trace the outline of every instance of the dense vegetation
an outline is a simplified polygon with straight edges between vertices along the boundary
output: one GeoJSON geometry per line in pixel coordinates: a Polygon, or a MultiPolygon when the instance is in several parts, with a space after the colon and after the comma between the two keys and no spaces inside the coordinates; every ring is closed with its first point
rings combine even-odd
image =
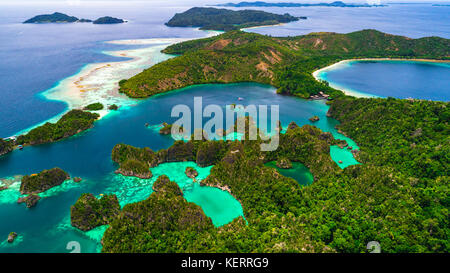
{"type": "Polygon", "coordinates": [[[252,33],[237,31],[231,31],[215,37],[185,42],[170,46],[164,50],[165,53],[181,55],[156,65],[129,79],[120,82],[120,91],[131,97],[142,98],[195,84],[245,82],[256,82],[273,85],[278,88],[279,93],[299,96],[305,98],[317,94],[321,91],[328,94],[333,98],[343,96],[342,92],[330,88],[326,82],[319,82],[314,79],[312,72],[341,60],[356,58],[420,58],[449,59],[450,53],[450,40],[436,37],[429,37],[417,39],[391,35],[372,30],[364,30],[347,34],[327,33],[313,33],[297,37],[275,38],[252,33]]]}
{"type": "Polygon", "coordinates": [[[201,29],[210,30],[222,30],[226,31],[239,29],[247,27],[266,25],[272,25],[282,23],[286,23],[299,20],[298,18],[287,14],[281,15],[255,10],[238,10],[236,11],[224,9],[194,7],[182,13],[178,13],[166,23],[167,26],[174,27],[201,27],[201,29]]]}
{"type": "Polygon", "coordinates": [[[76,22],[79,20],[78,18],[73,16],[69,16],[65,14],[57,12],[54,12],[56,13],[50,14],[38,15],[34,17],[23,22],[24,24],[29,23],[69,23],[76,22]]]}
{"type": "Polygon", "coordinates": [[[369,163],[380,166],[390,166],[407,175],[421,179],[435,179],[449,176],[450,154],[450,114],[449,103],[418,100],[405,100],[390,98],[386,99],[346,98],[334,101],[329,111],[330,115],[341,121],[339,128],[346,133],[362,147],[359,154],[359,160],[364,163],[369,163]]]}
{"type": "Polygon", "coordinates": [[[84,110],[93,111],[98,111],[103,109],[104,108],[103,104],[102,104],[98,102],[95,103],[94,103],[87,105],[84,109],[84,110]]]}
{"type": "Polygon", "coordinates": [[[43,192],[53,187],[57,186],[61,184],[66,180],[70,179],[69,174],[59,168],[55,168],[48,170],[44,170],[37,174],[27,175],[23,177],[21,182],[20,189],[21,194],[27,194],[38,193],[43,192]]]}
{"type": "MultiPolygon", "coordinates": [[[[357,141],[361,149],[359,157],[365,164],[352,166],[342,170],[330,159],[329,147],[337,143],[329,133],[324,133],[310,125],[299,127],[292,123],[285,134],[280,136],[280,146],[275,152],[260,152],[259,141],[203,141],[177,142],[167,150],[152,152],[151,162],[158,164],[171,149],[173,158],[179,161],[198,159],[202,146],[204,154],[216,156],[205,165],[215,164],[209,177],[200,183],[204,185],[219,187],[232,193],[243,205],[246,223],[241,217],[220,228],[207,228],[201,231],[177,230],[165,231],[164,235],[145,237],[148,232],[152,233],[153,226],[143,227],[134,221],[118,222],[104,236],[104,252],[146,252],[150,251],[175,252],[309,252],[321,251],[356,252],[366,251],[366,244],[370,241],[380,241],[383,252],[449,252],[448,209],[449,205],[448,152],[448,112],[446,103],[389,99],[364,99],[345,98],[334,100],[329,113],[342,121],[341,128],[357,141]],[[301,162],[309,168],[314,176],[314,183],[307,187],[301,187],[292,179],[284,177],[272,168],[264,166],[264,162],[277,161],[301,162]],[[134,235],[140,238],[139,242],[122,240],[120,244],[113,243],[121,238],[130,238],[134,235]],[[430,167],[410,165],[414,158],[430,167]],[[378,115],[388,114],[384,119],[378,115]],[[398,159],[399,154],[405,158],[398,159]]],[[[134,150],[127,146],[119,156],[150,159],[140,154],[146,149],[134,150]]],[[[139,207],[126,212],[145,216],[153,207],[143,208],[139,207]]],[[[166,211],[172,215],[175,222],[182,216],[167,206],[166,211]]]]}
{"type": "Polygon", "coordinates": [[[94,121],[98,119],[99,115],[95,113],[91,113],[80,110],[72,110],[67,113],[61,117],[62,118],[55,123],[47,123],[32,130],[28,133],[26,135],[22,135],[17,138],[16,144],[22,145],[25,144],[33,145],[47,143],[56,141],[72,136],[90,128],[93,126],[94,121]]]}
{"type": "Polygon", "coordinates": [[[72,23],[77,22],[82,23],[105,24],[111,24],[124,23],[124,20],[107,16],[99,18],[94,21],[87,19],[80,19],[74,16],[70,16],[63,13],[56,12],[52,14],[48,14],[38,15],[23,22],[24,24],[31,23],[72,23]]]}
{"type": "Polygon", "coordinates": [[[154,191],[146,200],[136,203],[126,205],[118,217],[110,223],[110,228],[106,231],[103,240],[103,252],[175,252],[188,238],[183,235],[189,235],[193,237],[197,234],[209,229],[214,228],[211,219],[207,217],[199,206],[188,202],[183,198],[181,190],[175,182],[169,181],[168,176],[160,176],[153,186],[154,191]],[[176,241],[179,239],[183,241],[176,241]]]}
{"type": "Polygon", "coordinates": [[[14,146],[14,141],[7,141],[0,138],[0,156],[10,152],[13,150],[14,146]]]}
{"type": "Polygon", "coordinates": [[[87,231],[99,226],[109,224],[112,219],[117,216],[120,211],[120,206],[116,195],[106,195],[99,199],[91,194],[86,193],[82,194],[75,204],[71,208],[71,225],[83,231],[87,231]]]}

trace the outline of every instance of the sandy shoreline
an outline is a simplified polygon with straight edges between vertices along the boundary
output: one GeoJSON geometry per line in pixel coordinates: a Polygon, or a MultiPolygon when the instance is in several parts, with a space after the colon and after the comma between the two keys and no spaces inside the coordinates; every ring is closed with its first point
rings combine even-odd
{"type": "MultiPolygon", "coordinates": [[[[116,40],[104,42],[117,45],[148,45],[148,47],[113,51],[105,51],[101,53],[116,57],[128,58],[127,60],[88,64],[81,68],[79,72],[62,80],[54,87],[39,94],[49,100],[64,101],[67,105],[67,110],[58,115],[40,123],[16,133],[15,135],[19,135],[24,134],[37,127],[47,122],[56,122],[64,114],[73,109],[80,109],[92,103],[99,102],[106,107],[100,111],[96,111],[102,118],[112,111],[108,109],[108,105],[115,104],[121,107],[127,107],[137,104],[140,100],[132,99],[118,92],[119,88],[118,83],[120,80],[129,78],[158,63],[174,57],[160,52],[169,45],[185,41],[192,40],[192,38],[150,38],[148,39],[116,40]]],[[[209,37],[220,34],[220,32],[210,31],[205,31],[206,35],[200,38],[209,37]]]]}
{"type": "MultiPolygon", "coordinates": [[[[347,65],[352,62],[359,61],[405,61],[418,62],[441,63],[450,63],[450,60],[446,60],[424,59],[412,59],[390,58],[361,58],[359,59],[349,59],[343,60],[333,64],[317,70],[312,73],[313,77],[318,81],[323,80],[320,76],[321,72],[331,71],[343,66],[347,65]]],[[[379,96],[364,93],[359,91],[354,90],[340,86],[334,83],[329,82],[331,87],[342,91],[346,94],[351,96],[360,97],[377,97],[379,96]]]]}

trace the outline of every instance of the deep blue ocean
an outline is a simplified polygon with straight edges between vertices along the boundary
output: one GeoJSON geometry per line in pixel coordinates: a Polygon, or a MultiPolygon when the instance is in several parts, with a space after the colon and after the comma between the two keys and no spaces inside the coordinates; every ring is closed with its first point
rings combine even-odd
{"type": "MultiPolygon", "coordinates": [[[[24,175],[59,166],[74,176],[83,177],[83,183],[67,182],[46,194],[35,208],[29,209],[15,203],[18,196],[17,188],[0,192],[0,252],[68,252],[65,245],[71,241],[80,242],[83,252],[97,252],[103,228],[86,234],[70,227],[70,207],[83,192],[90,192],[94,194],[109,193],[117,194],[121,203],[142,200],[151,193],[151,181],[128,178],[113,174],[116,167],[110,159],[111,150],[115,144],[122,142],[140,147],[147,146],[155,150],[166,148],[173,143],[172,139],[144,126],[145,122],[155,126],[164,121],[170,122],[170,110],[172,106],[180,103],[192,105],[194,96],[202,96],[205,104],[224,104],[239,103],[236,98],[243,97],[245,104],[279,104],[281,122],[285,125],[292,121],[302,124],[310,124],[308,118],[317,114],[321,120],[314,124],[323,130],[332,132],[335,137],[346,139],[355,148],[355,143],[336,132],[337,121],[326,117],[327,106],[322,101],[310,101],[275,94],[275,88],[254,84],[237,84],[233,85],[212,85],[198,86],[148,99],[132,107],[125,107],[97,122],[93,128],[74,137],[56,143],[31,147],[0,157],[0,177],[13,181],[15,175],[24,175]],[[16,243],[9,245],[4,241],[11,230],[20,233],[16,243]]],[[[126,39],[186,37],[191,38],[206,36],[204,32],[190,28],[169,28],[163,25],[176,12],[181,12],[191,7],[166,4],[145,3],[117,4],[97,6],[92,4],[75,6],[56,4],[49,6],[0,5],[0,121],[0,137],[6,137],[47,120],[65,111],[67,107],[64,102],[48,101],[40,95],[63,79],[75,74],[86,64],[124,60],[102,54],[104,50],[127,49],[133,46],[107,44],[103,41],[126,39]],[[94,19],[101,16],[108,15],[126,19],[129,23],[118,25],[65,24],[25,25],[21,22],[37,14],[56,12],[62,12],[81,18],[94,19]]],[[[450,38],[450,7],[433,7],[429,4],[414,5],[392,5],[382,8],[294,8],[290,9],[268,8],[263,10],[300,16],[308,16],[308,20],[303,20],[281,26],[248,30],[271,35],[295,36],[317,31],[348,32],[368,28],[415,38],[434,35],[450,38]]],[[[372,69],[370,73],[360,69],[331,77],[340,70],[328,74],[332,80],[348,86],[356,76],[360,81],[357,89],[362,92],[377,94],[392,84],[393,74],[407,71],[413,75],[408,78],[408,84],[414,87],[425,80],[448,90],[450,80],[448,67],[438,71],[424,67],[416,69],[415,64],[402,68],[396,64],[394,68],[372,69]],[[390,80],[382,80],[388,74],[390,80]]],[[[242,209],[232,204],[228,210],[220,207],[209,194],[218,194],[217,202],[236,203],[223,193],[209,193],[195,189],[185,193],[185,197],[200,205],[205,211],[211,211],[210,217],[219,223],[242,214],[242,209]]],[[[175,172],[173,178],[182,186],[186,179],[176,175],[184,170],[180,166],[170,165],[154,172],[175,172]]],[[[358,163],[351,160],[351,153],[340,150],[339,156],[345,157],[342,167],[358,163]]],[[[413,97],[417,95],[406,88],[397,97],[413,97]]],[[[209,170],[198,168],[201,173],[207,174],[209,170]]],[[[433,91],[425,88],[420,94],[433,91]]]]}

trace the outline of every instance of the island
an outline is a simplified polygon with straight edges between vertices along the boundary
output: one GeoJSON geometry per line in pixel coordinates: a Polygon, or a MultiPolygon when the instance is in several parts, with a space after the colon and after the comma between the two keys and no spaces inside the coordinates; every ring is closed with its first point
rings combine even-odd
{"type": "Polygon", "coordinates": [[[50,14],[38,15],[34,17],[23,22],[24,24],[35,23],[71,23],[78,22],[82,23],[87,22],[92,22],[92,20],[84,19],[79,19],[76,17],[67,15],[63,13],[56,12],[52,14],[50,14]]]}
{"type": "Polygon", "coordinates": [[[54,168],[49,170],[44,170],[37,174],[27,175],[23,177],[21,182],[20,189],[20,194],[35,194],[43,192],[49,189],[62,184],[66,180],[70,179],[70,175],[61,169],[59,168],[54,168]]]}
{"type": "Polygon", "coordinates": [[[25,203],[27,208],[30,208],[35,206],[41,198],[38,194],[42,192],[46,191],[54,187],[62,184],[62,183],[70,178],[69,174],[59,168],[54,168],[49,170],[44,170],[37,174],[27,175],[22,178],[20,188],[20,193],[28,196],[20,197],[17,201],[18,204],[25,203]]]}
{"type": "Polygon", "coordinates": [[[299,18],[286,14],[281,15],[262,11],[252,10],[239,10],[237,11],[224,9],[208,8],[194,7],[182,13],[176,13],[165,25],[172,27],[199,27],[204,30],[217,30],[226,31],[257,26],[274,25],[282,23],[286,23],[299,20],[299,18]]]}
{"type": "Polygon", "coordinates": [[[234,7],[315,7],[319,6],[328,7],[384,7],[388,5],[376,4],[372,4],[360,3],[356,4],[352,3],[348,4],[341,1],[336,1],[329,3],[300,3],[286,2],[272,3],[260,1],[253,2],[246,2],[232,3],[218,4],[213,6],[234,7]]]}
{"type": "Polygon", "coordinates": [[[97,20],[93,21],[93,24],[119,24],[127,22],[122,19],[120,19],[108,16],[106,16],[104,17],[98,18],[97,20]]]}
{"type": "Polygon", "coordinates": [[[126,21],[124,20],[108,16],[98,18],[94,21],[89,19],[80,19],[74,16],[70,16],[66,14],[58,12],[54,12],[53,14],[48,14],[38,15],[23,22],[24,24],[39,23],[82,23],[105,24],[112,24],[125,23],[126,21]]]}
{"type": "Polygon", "coordinates": [[[103,225],[109,224],[112,219],[119,214],[120,210],[120,205],[116,195],[105,195],[99,199],[91,194],[86,193],[81,195],[74,205],[72,206],[70,211],[71,225],[83,231],[88,231],[97,227],[103,225]]]}
{"type": "Polygon", "coordinates": [[[26,134],[18,137],[16,141],[16,145],[34,145],[58,141],[69,137],[75,135],[92,127],[94,122],[99,118],[99,114],[87,112],[80,110],[74,109],[65,114],[55,123],[50,123],[48,122],[41,126],[35,128],[26,134]]]}
{"type": "Polygon", "coordinates": [[[83,110],[94,111],[98,111],[103,109],[104,108],[103,104],[102,104],[98,102],[97,103],[93,103],[86,106],[83,110]]]}

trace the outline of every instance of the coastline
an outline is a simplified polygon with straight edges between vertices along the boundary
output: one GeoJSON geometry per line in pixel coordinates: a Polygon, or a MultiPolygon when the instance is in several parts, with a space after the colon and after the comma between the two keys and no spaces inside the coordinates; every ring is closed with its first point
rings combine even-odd
{"type": "MultiPolygon", "coordinates": [[[[135,45],[139,46],[148,45],[148,47],[113,51],[103,51],[102,53],[108,55],[127,59],[122,61],[95,63],[90,63],[84,66],[75,74],[61,80],[53,87],[38,94],[45,99],[64,102],[67,106],[65,110],[56,116],[15,133],[14,135],[26,134],[33,129],[48,122],[55,122],[72,109],[80,109],[92,103],[99,102],[106,107],[102,110],[93,112],[100,114],[99,120],[114,111],[108,109],[108,105],[115,104],[121,107],[129,107],[137,104],[140,100],[130,98],[123,94],[119,94],[119,87],[118,82],[123,79],[129,78],[154,65],[164,61],[173,57],[172,55],[162,53],[161,50],[170,45],[181,42],[198,38],[150,38],[148,39],[141,39],[119,40],[105,41],[104,43],[119,45],[135,45]]],[[[203,31],[207,34],[202,38],[214,36],[220,34],[220,32],[212,31],[203,31]]]]}
{"type": "MultiPolygon", "coordinates": [[[[328,66],[324,67],[313,72],[312,76],[318,81],[327,79],[322,78],[320,74],[323,72],[331,71],[337,69],[342,68],[347,65],[348,65],[352,62],[365,61],[385,61],[414,62],[440,63],[449,63],[450,65],[450,60],[423,59],[413,59],[391,58],[361,58],[357,59],[349,59],[343,60],[328,66]]],[[[343,92],[347,95],[356,97],[375,98],[379,98],[379,96],[369,94],[359,91],[344,87],[332,82],[329,82],[330,87],[339,90],[343,92]]]]}

